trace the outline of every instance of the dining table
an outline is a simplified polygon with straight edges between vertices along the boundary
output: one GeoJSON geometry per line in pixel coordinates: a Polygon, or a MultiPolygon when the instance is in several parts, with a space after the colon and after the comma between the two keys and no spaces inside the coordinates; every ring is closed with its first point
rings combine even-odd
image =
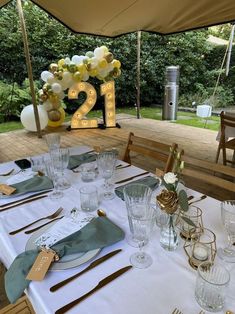
{"type": "MultiPolygon", "coordinates": [[[[184,248],[184,239],[180,241],[178,248],[174,251],[167,251],[160,246],[160,228],[155,224],[150,239],[145,251],[152,256],[153,262],[151,266],[145,269],[132,268],[88,297],[67,312],[73,314],[159,314],[171,314],[176,307],[184,314],[198,314],[202,309],[195,299],[195,288],[197,271],[190,266],[184,248]]],[[[138,249],[129,245],[127,239],[130,232],[126,207],[124,200],[116,196],[110,200],[105,200],[100,197],[99,208],[103,210],[111,221],[124,231],[125,236],[123,240],[99,250],[89,258],[80,263],[76,256],[72,262],[68,261],[66,269],[49,270],[42,281],[31,281],[25,292],[37,314],[51,314],[68,303],[78,298],[92,289],[103,279],[120,269],[131,264],[129,258],[138,249]],[[83,270],[93,261],[117,249],[122,249],[119,253],[92,269],[86,272],[57,291],[51,292],[50,287],[83,270]]],[[[79,188],[87,185],[95,185],[101,196],[104,180],[99,174],[93,182],[82,182],[80,173],[67,169],[65,174],[72,186],[63,191],[64,196],[56,201],[47,197],[14,207],[4,211],[0,211],[0,260],[8,269],[16,256],[25,251],[35,237],[35,233],[27,234],[23,231],[13,235],[9,233],[40,218],[51,214],[61,207],[63,208],[61,215],[70,216],[72,208],[77,208],[79,216],[80,206],[79,188]]],[[[227,241],[226,232],[221,220],[220,207],[221,202],[208,196],[196,204],[203,211],[203,226],[215,232],[217,248],[226,246],[227,241]]],[[[139,175],[141,175],[123,183],[115,184],[115,187],[127,184],[147,176],[156,176],[132,165],[125,168],[126,163],[120,160],[118,162],[121,166],[116,168],[112,181],[117,182],[139,175]]],[[[216,256],[216,262],[223,263],[230,273],[231,277],[226,297],[226,303],[224,309],[218,314],[224,314],[226,310],[235,311],[235,263],[225,263],[216,256]]],[[[14,161],[0,164],[0,174],[14,169],[13,173],[8,176],[0,177],[0,182],[8,182],[9,177],[13,177],[20,170],[14,161]]],[[[80,154],[90,151],[92,147],[84,146],[70,148],[70,154],[80,154]]],[[[0,206],[25,197],[25,195],[8,198],[0,196],[0,206]]],[[[185,188],[187,195],[195,199],[200,198],[202,194],[191,189],[185,188]]],[[[153,191],[151,202],[156,202],[156,195],[161,192],[162,186],[153,191]]],[[[21,172],[22,180],[26,178],[31,169],[21,172]]],[[[34,224],[31,228],[39,226],[48,220],[34,224]]],[[[90,215],[97,216],[97,212],[93,211],[90,215]]]]}

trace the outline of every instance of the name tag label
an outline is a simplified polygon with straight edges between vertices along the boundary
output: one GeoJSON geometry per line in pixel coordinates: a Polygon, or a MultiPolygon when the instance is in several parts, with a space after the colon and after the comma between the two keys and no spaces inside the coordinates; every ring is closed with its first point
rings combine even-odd
{"type": "Polygon", "coordinates": [[[46,251],[47,250],[44,250],[40,252],[35,261],[26,278],[26,279],[36,281],[42,281],[44,278],[56,254],[54,251],[50,250],[46,251]]]}
{"type": "Polygon", "coordinates": [[[10,195],[14,193],[16,190],[17,189],[13,187],[6,184],[0,184],[0,192],[1,192],[6,195],[10,195]]]}

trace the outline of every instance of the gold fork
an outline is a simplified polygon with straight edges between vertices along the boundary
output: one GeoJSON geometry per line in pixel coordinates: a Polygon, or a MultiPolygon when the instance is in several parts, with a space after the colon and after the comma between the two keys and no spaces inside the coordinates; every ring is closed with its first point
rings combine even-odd
{"type": "Polygon", "coordinates": [[[183,314],[181,311],[176,308],[175,308],[172,313],[173,314],[183,314]]]}
{"type": "Polygon", "coordinates": [[[50,215],[48,215],[46,216],[38,219],[29,224],[22,227],[16,230],[9,232],[10,235],[14,235],[26,229],[36,223],[43,220],[48,219],[50,220],[55,218],[59,216],[59,215],[63,209],[61,206],[60,208],[56,210],[57,211],[50,215]]]}
{"type": "Polygon", "coordinates": [[[204,314],[206,313],[202,310],[198,313],[200,314],[204,314]]]}

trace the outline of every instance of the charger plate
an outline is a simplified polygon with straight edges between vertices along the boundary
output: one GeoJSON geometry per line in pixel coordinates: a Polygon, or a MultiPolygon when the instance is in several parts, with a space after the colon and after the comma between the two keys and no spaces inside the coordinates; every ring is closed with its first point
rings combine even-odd
{"type": "MultiPolygon", "coordinates": [[[[56,270],[64,270],[76,267],[90,260],[96,256],[101,250],[102,249],[94,249],[96,250],[92,250],[85,253],[80,253],[69,255],[64,256],[57,262],[53,263],[49,270],[55,271],[56,270]]],[[[29,250],[36,249],[36,244],[34,243],[36,239],[49,229],[54,223],[55,225],[56,221],[54,221],[49,224],[34,232],[27,242],[26,244],[25,251],[29,250]]]]}

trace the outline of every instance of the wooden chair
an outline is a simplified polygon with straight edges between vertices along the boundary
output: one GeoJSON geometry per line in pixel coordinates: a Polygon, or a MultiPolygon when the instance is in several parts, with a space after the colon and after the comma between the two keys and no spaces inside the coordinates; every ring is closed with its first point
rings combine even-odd
{"type": "Polygon", "coordinates": [[[221,200],[234,198],[235,189],[235,185],[234,181],[235,177],[235,169],[230,167],[212,162],[194,158],[186,155],[182,152],[181,156],[181,160],[184,161],[184,167],[181,174],[183,180],[189,188],[192,188],[198,191],[206,194],[213,197],[221,200]]]}
{"type": "MultiPolygon", "coordinates": [[[[217,151],[216,158],[216,163],[218,163],[220,152],[222,149],[223,161],[223,165],[227,165],[227,163],[235,164],[235,115],[231,115],[222,111],[220,115],[220,138],[217,151]],[[234,138],[233,138],[229,140],[228,137],[227,132],[229,131],[228,127],[233,128],[234,128],[234,138]],[[226,150],[228,149],[233,150],[233,158],[232,160],[227,158],[226,150]]],[[[230,131],[231,133],[231,128],[230,131]]]]}
{"type": "Polygon", "coordinates": [[[0,310],[0,314],[36,314],[31,304],[26,296],[24,296],[20,298],[15,304],[11,304],[7,306],[0,310]]]}
{"type": "MultiPolygon", "coordinates": [[[[150,157],[153,161],[156,168],[156,163],[157,165],[156,174],[159,176],[166,172],[171,171],[173,165],[174,159],[174,153],[177,148],[177,144],[168,145],[168,144],[157,142],[156,141],[136,136],[131,132],[129,135],[128,140],[123,159],[125,162],[132,163],[133,156],[132,152],[137,153],[137,156],[141,155],[146,157],[150,157]]],[[[145,157],[144,160],[145,165],[149,164],[145,157]]],[[[143,165],[142,168],[146,168],[143,165]]]]}

